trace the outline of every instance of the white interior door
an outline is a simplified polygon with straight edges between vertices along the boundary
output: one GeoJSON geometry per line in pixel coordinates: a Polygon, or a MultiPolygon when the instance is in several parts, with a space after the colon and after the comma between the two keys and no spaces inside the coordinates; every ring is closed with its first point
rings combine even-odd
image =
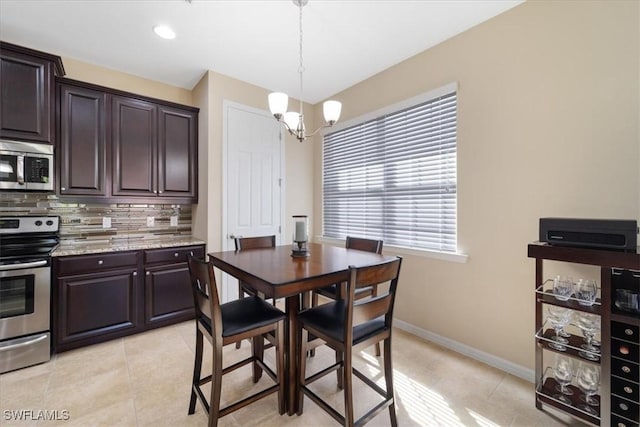
{"type": "MultiPolygon", "coordinates": [[[[225,189],[223,209],[224,213],[223,223],[224,250],[234,250],[233,236],[246,237],[266,235],[276,235],[277,244],[281,244],[281,233],[284,228],[283,219],[283,149],[281,126],[268,112],[226,101],[223,106],[225,113],[223,136],[224,142],[225,189]]],[[[226,302],[237,298],[237,281],[224,273],[222,281],[222,300],[226,302]]]]}

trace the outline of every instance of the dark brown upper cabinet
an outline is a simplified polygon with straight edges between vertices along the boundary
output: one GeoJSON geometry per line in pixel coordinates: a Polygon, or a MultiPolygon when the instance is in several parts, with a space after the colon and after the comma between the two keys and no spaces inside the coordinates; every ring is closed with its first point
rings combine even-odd
{"type": "Polygon", "coordinates": [[[53,144],[55,131],[55,113],[54,79],[56,75],[63,76],[64,70],[60,57],[7,43],[0,42],[0,137],[3,138],[53,144]]]}
{"type": "Polygon", "coordinates": [[[69,79],[58,79],[57,90],[59,115],[58,150],[59,196],[80,201],[100,201],[113,203],[197,203],[197,127],[198,109],[90,84],[69,79]]]}
{"type": "Polygon", "coordinates": [[[106,100],[107,96],[104,92],[72,85],[63,84],[58,86],[58,94],[60,102],[60,121],[59,150],[57,158],[60,179],[55,180],[59,183],[59,195],[68,195],[107,196],[107,172],[109,164],[106,130],[106,100]]]}
{"type": "Polygon", "coordinates": [[[159,115],[158,154],[158,194],[166,196],[196,197],[197,167],[196,144],[197,138],[196,115],[192,112],[164,106],[160,106],[158,111],[159,115]]]}
{"type": "Polygon", "coordinates": [[[155,104],[130,98],[115,96],[112,100],[112,149],[114,157],[113,172],[113,196],[154,196],[158,194],[158,187],[157,160],[158,156],[157,141],[157,112],[158,108],[155,104]]]}

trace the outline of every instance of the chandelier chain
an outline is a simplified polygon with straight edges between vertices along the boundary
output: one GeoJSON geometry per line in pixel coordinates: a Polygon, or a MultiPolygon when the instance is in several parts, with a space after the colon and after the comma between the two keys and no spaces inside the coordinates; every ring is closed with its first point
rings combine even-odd
{"type": "Polygon", "coordinates": [[[304,70],[303,61],[303,5],[301,1],[299,4],[299,61],[300,99],[300,116],[304,115],[303,114],[303,74],[304,70]]]}

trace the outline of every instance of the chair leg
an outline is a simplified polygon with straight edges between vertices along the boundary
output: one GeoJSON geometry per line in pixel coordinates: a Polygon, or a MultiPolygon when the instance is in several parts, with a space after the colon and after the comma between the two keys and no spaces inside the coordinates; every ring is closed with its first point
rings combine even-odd
{"type": "Polygon", "coordinates": [[[375,344],[375,355],[378,357],[382,356],[381,355],[381,349],[380,344],[379,342],[375,344]]]}
{"type": "MultiPolygon", "coordinates": [[[[252,354],[255,359],[263,360],[264,354],[264,337],[261,335],[252,337],[252,354]]],[[[258,382],[262,375],[262,369],[254,359],[253,366],[253,379],[254,383],[258,382]]]]}
{"type": "MultiPolygon", "coordinates": [[[[244,294],[242,286],[242,284],[239,280],[238,283],[238,299],[244,298],[244,294]]],[[[236,349],[240,349],[241,347],[241,341],[237,341],[235,345],[236,349]]]]}
{"type": "Polygon", "coordinates": [[[354,421],[353,390],[353,383],[352,360],[352,350],[349,344],[347,344],[344,354],[343,376],[344,380],[344,394],[345,416],[345,425],[350,427],[354,425],[354,421]]]}
{"type": "Polygon", "coordinates": [[[391,337],[384,340],[384,370],[387,394],[387,396],[393,399],[392,403],[389,407],[390,420],[392,427],[397,427],[397,423],[395,403],[395,398],[393,382],[393,369],[391,351],[391,337]]]}
{"type": "Polygon", "coordinates": [[[285,337],[284,320],[277,323],[276,335],[277,349],[276,347],[277,370],[277,377],[279,381],[278,402],[279,414],[282,415],[286,412],[286,400],[287,396],[285,392],[286,387],[285,348],[285,337]]]}
{"type": "Polygon", "coordinates": [[[208,421],[208,427],[216,427],[218,422],[219,417],[221,393],[222,377],[222,343],[216,342],[213,347],[212,374],[210,401],[210,405],[208,421]]]}
{"type": "Polygon", "coordinates": [[[343,379],[345,374],[344,373],[344,353],[341,351],[336,350],[336,354],[335,357],[336,363],[338,363],[342,362],[342,366],[338,368],[336,372],[337,374],[337,384],[339,389],[341,390],[344,388],[344,384],[343,379]]]}
{"type": "Polygon", "coordinates": [[[306,374],[306,361],[307,349],[308,331],[302,328],[299,323],[297,333],[297,341],[298,343],[296,351],[296,357],[298,357],[299,378],[298,379],[298,393],[297,397],[298,405],[297,415],[302,415],[304,398],[303,387],[305,386],[306,374]]]}
{"type": "Polygon", "coordinates": [[[188,412],[189,416],[195,412],[195,407],[197,399],[197,395],[195,389],[198,385],[200,379],[201,373],[203,350],[203,336],[199,329],[196,323],[196,346],[194,364],[193,376],[192,383],[190,400],[188,412]]]}

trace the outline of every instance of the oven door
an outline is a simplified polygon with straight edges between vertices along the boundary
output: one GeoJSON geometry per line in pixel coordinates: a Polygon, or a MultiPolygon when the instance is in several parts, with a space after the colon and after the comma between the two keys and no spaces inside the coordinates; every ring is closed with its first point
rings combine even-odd
{"type": "Polygon", "coordinates": [[[0,341],[35,333],[49,331],[50,317],[50,265],[48,260],[45,259],[18,264],[0,265],[0,341]]]}

